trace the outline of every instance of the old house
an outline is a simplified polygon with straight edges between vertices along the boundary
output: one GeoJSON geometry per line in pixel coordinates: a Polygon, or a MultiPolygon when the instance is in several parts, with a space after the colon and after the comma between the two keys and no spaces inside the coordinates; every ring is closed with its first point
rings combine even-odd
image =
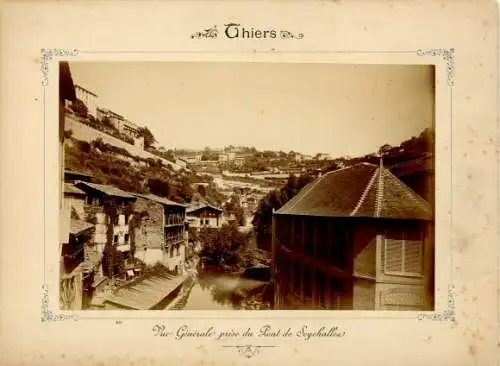
{"type": "Polygon", "coordinates": [[[222,224],[222,210],[216,207],[206,204],[196,204],[198,205],[193,205],[187,208],[186,213],[186,218],[189,223],[189,226],[198,229],[205,228],[219,228],[222,224]]]}
{"type": "Polygon", "coordinates": [[[92,224],[81,220],[72,218],[70,222],[70,229],[67,242],[63,243],[61,251],[60,286],[60,304],[62,309],[69,310],[79,310],[85,307],[86,297],[86,293],[90,284],[86,280],[94,269],[90,262],[85,256],[85,249],[91,241],[94,229],[92,224]]]}
{"type": "Polygon", "coordinates": [[[120,262],[102,255],[104,254],[106,244],[110,244],[108,248],[120,252],[120,257],[127,261],[132,260],[131,249],[131,234],[130,225],[134,210],[133,205],[136,200],[135,196],[116,187],[107,185],[79,181],[75,183],[75,186],[86,193],[85,212],[87,221],[95,223],[95,232],[92,245],[89,249],[89,256],[96,257],[102,257],[102,260],[108,264],[110,269],[105,275],[110,276],[114,276],[123,272],[124,268],[120,267],[120,262]]]}
{"type": "Polygon", "coordinates": [[[135,256],[145,263],[151,265],[159,262],[165,266],[171,271],[179,274],[184,272],[188,234],[185,225],[185,218],[186,206],[156,195],[150,194],[145,195],[138,195],[135,205],[136,212],[143,213],[141,223],[136,229],[136,249],[135,256]]]}
{"type": "Polygon", "coordinates": [[[434,223],[432,206],[384,167],[365,163],[326,173],[305,187],[273,215],[273,230],[272,243],[274,263],[273,273],[275,281],[275,309],[295,309],[302,308],[376,310],[416,310],[433,309],[434,303],[432,290],[434,239],[434,223]]]}

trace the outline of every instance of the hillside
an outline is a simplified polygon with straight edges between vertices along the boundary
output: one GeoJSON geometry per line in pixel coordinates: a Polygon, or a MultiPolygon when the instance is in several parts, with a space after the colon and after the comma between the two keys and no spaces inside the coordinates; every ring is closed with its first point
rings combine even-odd
{"type": "Polygon", "coordinates": [[[204,176],[185,170],[174,171],[170,166],[165,166],[160,159],[146,159],[131,155],[127,150],[105,143],[99,139],[94,140],[90,143],[67,136],[67,140],[65,144],[65,165],[66,169],[81,171],[92,174],[95,183],[113,185],[126,191],[137,193],[145,193],[150,192],[160,196],[166,197],[177,202],[189,203],[193,200],[202,201],[215,205],[221,205],[225,198],[217,190],[210,177],[204,176]],[[209,185],[202,190],[193,189],[193,183],[209,181],[209,185]]]}

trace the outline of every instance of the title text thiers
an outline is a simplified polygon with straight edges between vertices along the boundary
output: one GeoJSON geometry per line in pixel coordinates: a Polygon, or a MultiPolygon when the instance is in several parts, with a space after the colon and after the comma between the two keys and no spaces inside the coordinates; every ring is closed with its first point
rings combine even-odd
{"type": "Polygon", "coordinates": [[[267,30],[256,29],[252,27],[248,29],[248,28],[243,27],[238,24],[227,24],[225,29],[225,33],[226,37],[231,39],[238,38],[277,38],[277,31],[273,29],[267,30]]]}

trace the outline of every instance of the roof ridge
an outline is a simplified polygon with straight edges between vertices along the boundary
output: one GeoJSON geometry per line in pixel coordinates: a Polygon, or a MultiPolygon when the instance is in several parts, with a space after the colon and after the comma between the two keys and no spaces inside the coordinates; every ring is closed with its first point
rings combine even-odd
{"type": "Polygon", "coordinates": [[[349,215],[350,216],[354,216],[364,202],[368,193],[372,186],[375,180],[378,170],[379,169],[376,169],[373,174],[363,192],[357,204],[353,210],[349,215]]]}
{"type": "Polygon", "coordinates": [[[384,178],[383,174],[384,174],[386,169],[382,167],[380,167],[376,170],[378,170],[378,187],[376,195],[376,199],[375,214],[376,217],[380,217],[381,207],[382,203],[382,199],[384,195],[384,178]]]}

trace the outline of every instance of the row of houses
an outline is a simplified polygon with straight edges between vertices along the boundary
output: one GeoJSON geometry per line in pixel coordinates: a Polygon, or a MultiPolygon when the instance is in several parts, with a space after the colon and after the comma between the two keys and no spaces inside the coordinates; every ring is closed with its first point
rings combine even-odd
{"type": "Polygon", "coordinates": [[[60,253],[61,257],[61,305],[63,309],[78,309],[90,307],[90,301],[96,294],[103,291],[103,284],[107,279],[116,277],[122,280],[130,280],[139,277],[144,266],[160,263],[167,268],[173,277],[183,276],[191,265],[191,259],[200,243],[194,243],[189,240],[188,230],[190,226],[198,230],[204,227],[217,228],[223,224],[222,211],[216,207],[201,204],[193,205],[181,204],[153,194],[136,194],[124,191],[114,186],[92,183],[92,175],[66,170],[64,176],[64,186],[61,229],[62,228],[60,253]]]}
{"type": "Polygon", "coordinates": [[[106,119],[121,133],[128,136],[133,139],[134,145],[139,147],[140,149],[144,149],[144,138],[140,132],[141,128],[136,124],[123,116],[109,109],[98,106],[98,95],[80,85],[75,84],[74,87],[77,99],[81,100],[86,105],[88,110],[88,114],[98,120],[102,120],[106,119]]]}

